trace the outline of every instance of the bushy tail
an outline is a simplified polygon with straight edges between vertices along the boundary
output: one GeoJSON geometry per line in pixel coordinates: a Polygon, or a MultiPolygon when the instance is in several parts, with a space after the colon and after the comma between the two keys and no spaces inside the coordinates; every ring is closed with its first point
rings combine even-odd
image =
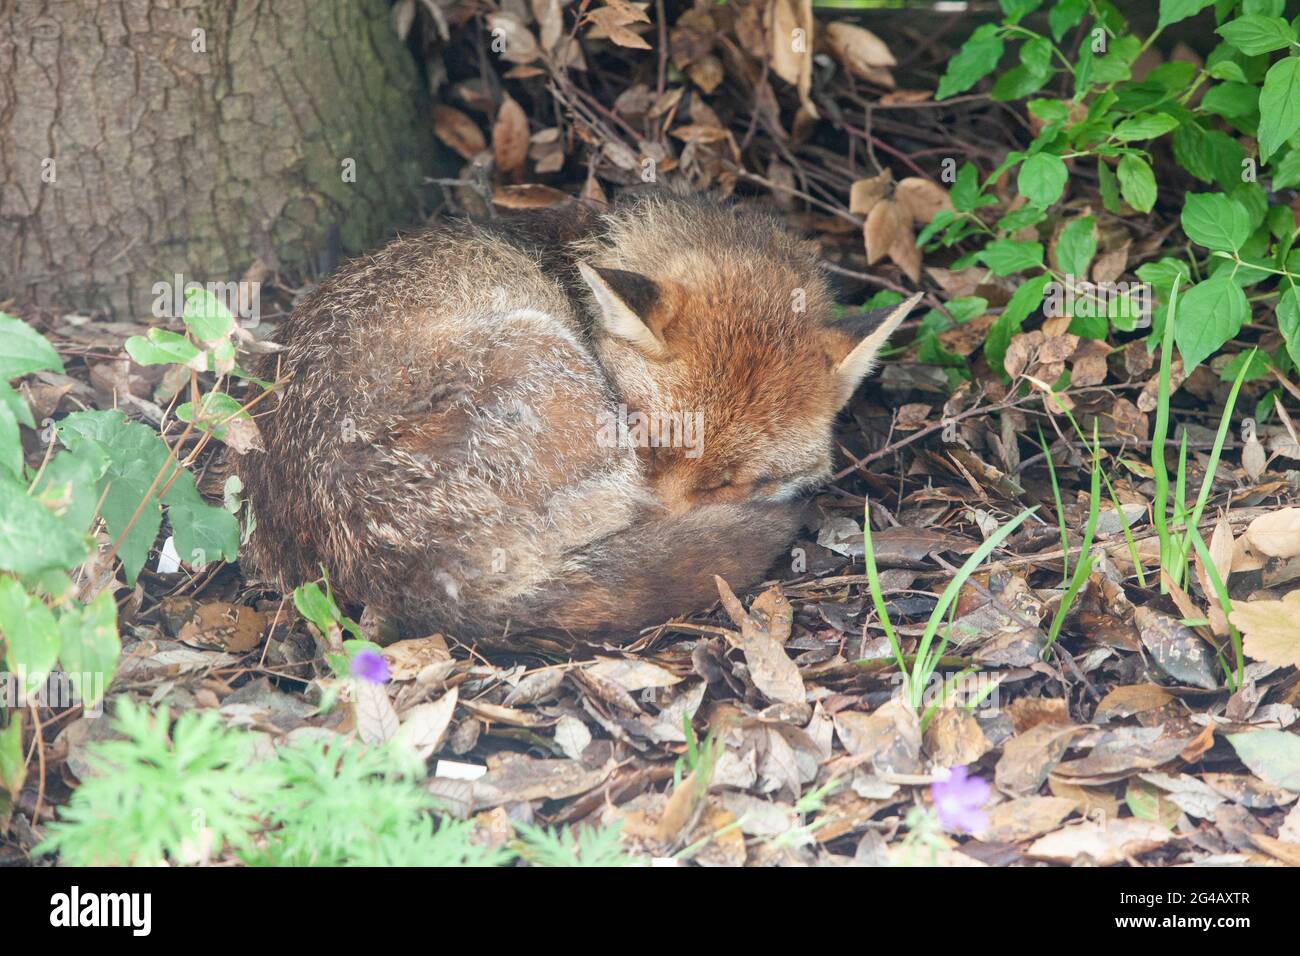
{"type": "Polygon", "coordinates": [[[714,604],[718,597],[714,576],[722,576],[738,592],[760,582],[789,548],[803,521],[804,503],[709,504],[678,516],[651,518],[615,536],[596,543],[574,555],[562,576],[524,612],[527,623],[548,630],[553,628],[573,634],[601,635],[611,639],[634,639],[638,630],[714,604]]]}

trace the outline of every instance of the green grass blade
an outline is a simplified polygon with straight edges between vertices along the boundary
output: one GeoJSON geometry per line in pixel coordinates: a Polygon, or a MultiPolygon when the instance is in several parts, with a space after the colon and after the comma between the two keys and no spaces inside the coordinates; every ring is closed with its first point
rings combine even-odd
{"type": "Polygon", "coordinates": [[[912,691],[909,675],[902,650],[888,614],[880,584],[878,571],[875,560],[870,525],[869,502],[864,502],[864,524],[863,528],[864,546],[864,557],[869,589],[875,610],[888,639],[905,684],[905,691],[910,701],[912,691]]]}
{"type": "Polygon", "coordinates": [[[1230,668],[1225,667],[1230,689],[1235,690],[1240,687],[1244,678],[1244,658],[1240,631],[1230,621],[1232,607],[1229,595],[1197,526],[1193,524],[1188,529],[1187,533],[1200,558],[1225,617],[1229,618],[1228,624],[1231,641],[1237,665],[1235,677],[1230,668]]]}
{"type": "Polygon", "coordinates": [[[1172,286],[1169,307],[1162,338],[1156,414],[1153,438],[1151,461],[1156,488],[1153,506],[1153,520],[1161,545],[1162,562],[1169,551],[1170,537],[1167,512],[1169,488],[1169,478],[1164,456],[1169,424],[1169,406],[1171,389],[1172,361],[1178,290],[1181,276],[1176,273],[1172,286]]]}
{"type": "Polygon", "coordinates": [[[932,612],[918,646],[913,678],[913,683],[924,686],[924,682],[919,680],[924,666],[930,662],[930,647],[948,609],[956,598],[961,588],[982,562],[1018,527],[1039,509],[1035,507],[1025,511],[998,529],[976,549],[961,567],[942,593],[938,603],[932,612]]]}
{"type": "Polygon", "coordinates": [[[1047,465],[1058,519],[1058,523],[1062,544],[1063,560],[1063,583],[1069,580],[1069,550],[1067,529],[1058,479],[1052,456],[1040,425],[1038,431],[1039,443],[1043,450],[1047,465]]]}

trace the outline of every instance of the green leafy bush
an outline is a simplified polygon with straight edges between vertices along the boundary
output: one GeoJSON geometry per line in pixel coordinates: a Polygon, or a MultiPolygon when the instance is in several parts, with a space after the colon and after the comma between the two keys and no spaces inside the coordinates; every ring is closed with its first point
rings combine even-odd
{"type": "Polygon", "coordinates": [[[205,862],[227,853],[250,865],[502,866],[520,858],[539,866],[629,865],[615,828],[585,828],[575,831],[520,826],[520,840],[514,846],[488,846],[475,839],[473,824],[434,816],[435,799],[420,785],[424,763],[399,745],[369,748],[337,738],[309,740],[261,753],[251,732],[224,727],[214,712],[188,712],[172,723],[165,709],[155,714],[123,697],[118,703],[114,728],[123,738],[93,744],[87,749],[95,774],[83,780],[37,850],[71,865],[146,865],[205,862]]]}
{"type": "MultiPolygon", "coordinates": [[[[1046,223],[1075,172],[1095,174],[1104,210],[1117,216],[1143,215],[1182,200],[1180,224],[1190,242],[1184,253],[1144,264],[1136,272],[1158,299],[1147,341],[1158,344],[1175,275],[1186,283],[1176,344],[1188,373],[1233,339],[1250,319],[1252,302],[1271,305],[1282,342],[1253,367],[1251,378],[1268,374],[1269,365],[1286,374],[1300,361],[1300,258],[1292,212],[1277,192],[1300,184],[1300,19],[1284,20],[1284,0],[1160,0],[1158,27],[1142,40],[1130,33],[1123,15],[1110,0],[1001,0],[1002,21],[978,27],[950,62],[937,91],[939,100],[967,91],[1006,62],[1016,63],[997,75],[990,95],[998,101],[1023,101],[1036,135],[1025,149],[1014,151],[985,178],[969,161],[956,171],[950,193],[953,210],[941,212],[920,235],[922,244],[962,249],[956,268],[982,263],[998,276],[1019,276],[1022,284],[987,335],[984,350],[991,367],[1001,373],[1009,341],[1044,300],[1049,283],[1085,277],[1096,251],[1095,217],[1076,217],[1060,230],[1051,260],[1043,243],[1016,234],[1046,223]],[[1177,59],[1162,63],[1137,81],[1133,65],[1167,27],[1212,8],[1219,40],[1201,67],[1177,59]],[[1183,196],[1159,195],[1151,150],[1167,141],[1175,161],[1206,189],[1183,196]],[[997,202],[991,186],[1010,173],[1027,204],[990,223],[978,211],[997,202]],[[1046,34],[1025,26],[1025,17],[1046,8],[1046,34]],[[1064,97],[1044,92],[1065,87],[1064,97]]],[[[1132,312],[1112,302],[1099,311],[1085,296],[1075,303],[1069,332],[1091,339],[1136,329],[1132,312]]],[[[928,358],[958,368],[931,349],[928,358]]],[[[934,318],[929,331],[948,322],[934,318]]],[[[1237,369],[1222,372],[1231,381],[1237,369]]]]}
{"type": "MultiPolygon", "coordinates": [[[[30,408],[9,381],[37,371],[64,369],[57,352],[43,336],[18,319],[0,312],[0,642],[5,670],[20,676],[25,694],[35,693],[59,665],[86,707],[99,703],[115,672],[121,650],[112,589],[87,594],[95,575],[78,570],[92,557],[106,567],[119,559],[127,583],[134,583],[159,535],[165,513],[180,555],[197,569],[214,560],[234,560],[240,543],[239,523],[232,511],[204,502],[189,468],[210,436],[206,435],[182,458],[166,441],[153,429],[115,410],[75,412],[39,431],[48,451],[36,469],[26,464],[21,428],[37,430],[30,408]],[[96,534],[102,525],[109,543],[105,554],[97,554],[96,534]]],[[[186,336],[159,329],[127,341],[127,351],[144,364],[179,362],[189,367],[192,402],[177,408],[177,415],[191,428],[229,439],[238,422],[248,426],[247,412],[217,388],[202,393],[196,370],[216,371],[218,384],[234,368],[234,317],[211,293],[195,290],[188,295],[184,317],[186,336]]],[[[12,714],[0,714],[0,822],[8,819],[9,797],[23,785],[22,722],[12,714]]]]}

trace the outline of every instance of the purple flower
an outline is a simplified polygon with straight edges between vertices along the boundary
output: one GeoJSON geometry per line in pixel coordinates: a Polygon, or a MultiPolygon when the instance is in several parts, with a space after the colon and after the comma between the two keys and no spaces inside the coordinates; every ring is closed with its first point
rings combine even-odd
{"type": "Polygon", "coordinates": [[[385,658],[379,653],[370,649],[362,649],[355,654],[351,661],[351,671],[353,676],[360,680],[376,684],[382,684],[388,682],[390,675],[389,667],[385,658]]]}
{"type": "Polygon", "coordinates": [[[969,776],[966,766],[952,767],[947,779],[934,781],[931,786],[931,795],[941,826],[950,831],[971,833],[978,832],[987,826],[987,818],[982,809],[990,798],[991,788],[983,778],[969,776]]]}

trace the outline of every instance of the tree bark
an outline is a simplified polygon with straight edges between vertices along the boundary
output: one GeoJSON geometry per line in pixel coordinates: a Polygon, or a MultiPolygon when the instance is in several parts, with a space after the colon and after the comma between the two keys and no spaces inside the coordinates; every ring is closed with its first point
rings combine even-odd
{"type": "Polygon", "coordinates": [[[396,35],[384,0],[175,0],[165,8],[156,0],[0,0],[0,298],[70,309],[107,308],[140,316],[150,311],[156,282],[237,280],[258,257],[269,267],[299,267],[330,246],[355,253],[379,241],[393,225],[412,221],[435,153],[428,124],[420,121],[416,65],[396,35]]]}

